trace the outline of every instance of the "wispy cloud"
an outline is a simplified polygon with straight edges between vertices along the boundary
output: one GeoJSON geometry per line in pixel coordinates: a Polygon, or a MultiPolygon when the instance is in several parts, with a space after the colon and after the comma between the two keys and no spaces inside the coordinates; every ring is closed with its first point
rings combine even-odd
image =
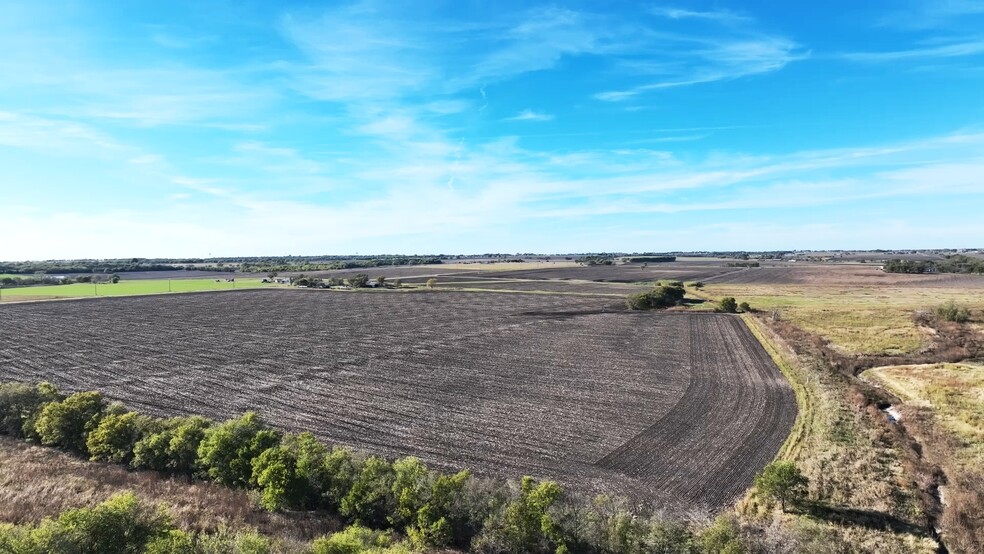
{"type": "Polygon", "coordinates": [[[725,22],[741,22],[752,21],[752,18],[727,10],[698,11],[680,8],[670,7],[655,7],[650,10],[655,15],[666,17],[672,19],[690,19],[709,20],[725,22]]]}
{"type": "Polygon", "coordinates": [[[905,60],[963,57],[984,54],[984,39],[975,40],[903,50],[879,52],[857,52],[844,54],[843,58],[854,61],[865,62],[891,62],[905,60]]]}
{"type": "Polygon", "coordinates": [[[504,121],[549,121],[554,119],[554,115],[534,111],[530,109],[525,109],[515,115],[504,119],[504,121]]]}

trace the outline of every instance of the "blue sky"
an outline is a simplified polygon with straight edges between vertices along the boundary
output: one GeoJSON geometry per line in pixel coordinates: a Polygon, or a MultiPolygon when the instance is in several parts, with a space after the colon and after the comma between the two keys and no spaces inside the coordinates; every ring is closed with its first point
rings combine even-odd
{"type": "Polygon", "coordinates": [[[355,253],[432,253],[984,247],[984,2],[973,0],[895,0],[880,2],[552,2],[361,2],[357,3],[215,2],[3,2],[0,17],[0,259],[355,253]]]}

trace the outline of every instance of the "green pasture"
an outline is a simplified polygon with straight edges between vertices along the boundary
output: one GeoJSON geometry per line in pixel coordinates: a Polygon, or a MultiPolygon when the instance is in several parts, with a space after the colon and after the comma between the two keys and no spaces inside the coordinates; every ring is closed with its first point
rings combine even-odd
{"type": "Polygon", "coordinates": [[[227,282],[223,279],[218,282],[213,278],[203,278],[199,279],[173,279],[123,280],[114,284],[77,283],[61,285],[30,286],[0,289],[0,299],[7,301],[34,299],[91,297],[102,296],[127,296],[166,293],[196,292],[228,290],[277,286],[261,283],[261,279],[254,278],[248,279],[237,278],[235,282],[227,282]]]}

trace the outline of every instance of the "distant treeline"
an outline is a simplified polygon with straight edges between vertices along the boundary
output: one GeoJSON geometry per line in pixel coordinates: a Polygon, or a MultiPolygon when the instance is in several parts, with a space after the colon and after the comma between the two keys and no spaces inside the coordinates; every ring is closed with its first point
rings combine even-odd
{"type": "Polygon", "coordinates": [[[179,270],[217,272],[255,272],[331,270],[388,266],[442,264],[442,258],[435,256],[392,256],[332,258],[323,256],[315,257],[288,257],[265,258],[160,259],[144,259],[140,258],[95,260],[59,260],[16,262],[0,262],[0,274],[34,275],[39,274],[79,274],[83,273],[104,274],[131,272],[174,271],[179,270]]]}
{"type": "MultiPolygon", "coordinates": [[[[430,469],[414,456],[393,461],[322,443],[310,433],[285,434],[268,426],[255,412],[221,422],[195,416],[158,419],[107,402],[98,391],[65,395],[49,384],[0,383],[0,434],[59,448],[94,460],[188,477],[197,476],[226,486],[254,490],[259,504],[269,510],[315,510],[333,513],[359,529],[394,530],[404,547],[393,551],[373,548],[388,544],[355,544],[341,550],[334,535],[314,542],[312,553],[408,552],[452,547],[469,552],[496,553],[644,554],[652,551],[691,554],[751,551],[750,537],[733,519],[723,518],[703,529],[627,508],[622,501],[601,495],[592,501],[566,493],[558,483],[525,477],[517,484],[475,478],[466,470],[450,475],[430,469]]],[[[0,526],[0,551],[12,543],[31,546],[14,552],[272,552],[272,548],[207,550],[191,544],[209,537],[186,536],[162,523],[133,527],[139,513],[135,498],[123,496],[99,507],[35,527],[0,526]],[[184,546],[176,550],[175,539],[184,546]]]]}
{"type": "Polygon", "coordinates": [[[188,270],[213,271],[225,271],[232,272],[236,270],[236,266],[212,265],[205,266],[197,265],[181,265],[179,261],[169,262],[122,260],[73,260],[69,261],[13,262],[0,262],[0,273],[25,275],[42,274],[79,274],[83,273],[108,274],[127,272],[142,272],[188,270]]]}
{"type": "Polygon", "coordinates": [[[760,262],[730,262],[725,265],[728,267],[734,267],[755,268],[760,267],[760,262]]]}
{"type": "Polygon", "coordinates": [[[385,257],[350,259],[326,262],[308,261],[299,263],[281,262],[245,262],[240,265],[240,272],[262,272],[299,271],[316,271],[367,268],[390,266],[424,265],[441,264],[443,260],[439,257],[392,256],[385,257]]]}
{"type": "Polygon", "coordinates": [[[635,256],[626,258],[626,261],[630,263],[655,263],[676,262],[676,256],[635,256]]]}
{"type": "Polygon", "coordinates": [[[950,255],[943,261],[928,261],[902,260],[898,259],[889,261],[884,264],[884,271],[891,273],[906,273],[911,274],[934,273],[984,273],[984,259],[974,258],[962,255],[950,255]]]}

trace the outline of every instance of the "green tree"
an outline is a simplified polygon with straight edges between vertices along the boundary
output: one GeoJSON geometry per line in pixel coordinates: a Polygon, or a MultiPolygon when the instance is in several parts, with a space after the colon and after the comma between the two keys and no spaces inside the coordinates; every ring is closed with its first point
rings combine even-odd
{"type": "Polygon", "coordinates": [[[86,437],[98,424],[105,406],[102,396],[97,392],[80,392],[72,395],[59,402],[50,402],[43,407],[36,421],[35,428],[42,444],[54,446],[81,453],[86,452],[86,437]]]}
{"type": "Polygon", "coordinates": [[[728,518],[721,516],[716,519],[713,524],[706,529],[700,534],[698,542],[700,546],[700,552],[708,554],[743,554],[747,551],[741,542],[738,531],[736,522],[728,518]]]}
{"type": "Polygon", "coordinates": [[[768,464],[755,479],[755,488],[763,494],[780,502],[781,510],[785,511],[787,503],[795,504],[806,498],[808,480],[800,471],[793,461],[780,461],[768,464]]]}
{"type": "Polygon", "coordinates": [[[142,432],[148,425],[150,419],[135,412],[128,412],[120,414],[108,414],[102,417],[95,429],[87,435],[86,444],[91,460],[118,463],[129,463],[133,457],[135,444],[140,440],[142,432]]]}
{"type": "Polygon", "coordinates": [[[33,438],[35,434],[34,430],[36,419],[44,405],[50,402],[59,401],[64,398],[52,384],[43,382],[36,386],[20,383],[14,383],[0,384],[0,434],[5,434],[15,437],[24,437],[33,438]]]}
{"type": "Polygon", "coordinates": [[[318,473],[318,488],[321,492],[321,503],[328,509],[340,511],[344,501],[348,496],[355,483],[356,478],[361,473],[361,469],[352,456],[350,451],[341,447],[335,447],[323,460],[321,469],[318,473]]]}
{"type": "Polygon", "coordinates": [[[298,508],[303,506],[308,483],[305,479],[298,474],[297,459],[293,451],[286,446],[278,445],[264,451],[252,461],[253,472],[252,479],[261,491],[261,505],[268,510],[277,511],[287,508],[298,508]]]}
{"type": "Polygon", "coordinates": [[[351,518],[358,523],[372,527],[384,527],[387,522],[387,516],[391,513],[393,506],[391,491],[394,479],[393,467],[385,460],[371,455],[363,464],[348,493],[341,502],[340,510],[342,514],[351,518]]]}
{"type": "Polygon", "coordinates": [[[389,516],[389,521],[395,528],[402,529],[417,519],[417,512],[424,504],[429,487],[428,479],[429,475],[426,467],[418,458],[410,456],[396,460],[392,465],[394,474],[391,492],[395,505],[393,512],[389,516]]]}
{"type": "Polygon", "coordinates": [[[518,497],[507,505],[499,520],[488,523],[482,535],[476,539],[478,550],[489,549],[515,553],[537,553],[555,549],[559,553],[566,552],[567,548],[563,541],[562,530],[559,524],[550,514],[550,510],[561,496],[562,490],[556,482],[547,481],[537,484],[533,478],[527,476],[522,478],[518,497]]]}
{"type": "Polygon", "coordinates": [[[419,548],[435,547],[439,548],[449,546],[456,537],[463,538],[467,533],[467,517],[458,506],[465,486],[471,477],[469,471],[462,471],[452,476],[439,475],[433,480],[427,502],[417,510],[416,521],[406,529],[412,543],[419,548]]]}
{"type": "Polygon", "coordinates": [[[351,276],[347,279],[348,285],[352,288],[362,288],[366,286],[369,280],[368,275],[364,274],[356,274],[351,276]]]}
{"type": "Polygon", "coordinates": [[[738,310],[744,313],[750,313],[752,310],[750,306],[747,302],[743,302],[738,305],[738,310]]]}
{"type": "Polygon", "coordinates": [[[735,298],[731,297],[725,297],[720,300],[718,308],[718,312],[729,313],[737,313],[738,306],[735,298]]]}
{"type": "Polygon", "coordinates": [[[206,431],[212,424],[211,420],[198,416],[180,417],[157,421],[134,446],[133,467],[191,475],[196,468],[197,464],[198,449],[206,431]]]}
{"type": "Polygon", "coordinates": [[[198,448],[198,459],[201,466],[210,478],[226,486],[246,487],[250,484],[253,473],[252,461],[264,451],[278,444],[280,440],[279,434],[267,428],[263,422],[255,412],[248,412],[239,418],[228,420],[205,430],[204,437],[198,448]]]}

